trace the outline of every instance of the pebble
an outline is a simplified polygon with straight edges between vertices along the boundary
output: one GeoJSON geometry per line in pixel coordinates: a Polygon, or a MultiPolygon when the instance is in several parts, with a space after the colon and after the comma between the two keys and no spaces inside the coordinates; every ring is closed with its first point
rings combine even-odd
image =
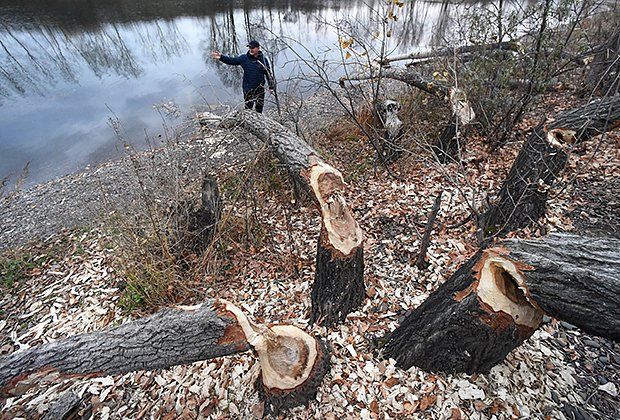
{"type": "Polygon", "coordinates": [[[600,362],[605,364],[609,364],[609,360],[608,357],[604,356],[599,356],[599,360],[600,362]]]}
{"type": "Polygon", "coordinates": [[[577,327],[572,324],[569,323],[564,321],[561,321],[560,323],[565,329],[570,330],[575,330],[577,327]]]}
{"type": "Polygon", "coordinates": [[[600,385],[604,385],[609,382],[605,377],[601,375],[597,375],[597,379],[600,385]]]}
{"type": "Polygon", "coordinates": [[[552,399],[556,404],[560,405],[560,402],[559,395],[554,389],[552,392],[551,390],[551,395],[552,399]]]}
{"type": "Polygon", "coordinates": [[[600,348],[601,347],[600,343],[597,342],[592,340],[583,340],[583,344],[586,345],[590,347],[596,348],[600,348]]]}

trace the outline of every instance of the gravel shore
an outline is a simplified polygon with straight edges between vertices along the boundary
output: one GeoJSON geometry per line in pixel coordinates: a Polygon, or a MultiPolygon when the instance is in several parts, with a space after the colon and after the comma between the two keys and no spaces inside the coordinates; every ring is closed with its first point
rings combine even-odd
{"type": "MultiPolygon", "coordinates": [[[[179,176],[179,169],[183,172],[184,182],[191,182],[200,179],[203,173],[214,170],[221,165],[242,162],[254,155],[256,143],[252,136],[242,131],[214,130],[201,130],[197,122],[193,120],[185,123],[180,129],[181,141],[171,143],[154,150],[128,154],[127,157],[25,189],[14,192],[8,197],[0,198],[0,251],[24,246],[30,242],[47,238],[63,229],[94,226],[101,222],[102,215],[116,208],[130,212],[143,186],[165,201],[169,199],[166,195],[174,185],[170,185],[170,180],[179,176]]],[[[295,114],[282,115],[290,127],[305,136],[330,124],[346,113],[341,105],[329,93],[320,93],[298,104],[295,114]]],[[[267,115],[277,118],[276,111],[272,109],[267,115]]]]}

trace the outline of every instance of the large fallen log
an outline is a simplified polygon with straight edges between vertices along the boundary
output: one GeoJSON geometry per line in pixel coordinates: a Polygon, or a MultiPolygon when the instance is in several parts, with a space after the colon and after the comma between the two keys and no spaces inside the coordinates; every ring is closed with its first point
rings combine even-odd
{"type": "Polygon", "coordinates": [[[385,100],[376,103],[376,114],[378,117],[382,133],[380,145],[380,149],[383,156],[383,161],[389,163],[394,161],[399,158],[403,151],[401,142],[403,133],[403,123],[398,116],[401,106],[399,102],[392,100],[385,100]]]}
{"type": "Polygon", "coordinates": [[[564,112],[546,124],[538,126],[523,145],[512,166],[507,177],[502,186],[495,201],[486,212],[482,214],[478,223],[483,237],[497,236],[526,227],[545,215],[547,195],[555,180],[563,170],[567,161],[569,150],[575,143],[580,142],[616,128],[620,125],[620,95],[616,95],[564,112]]]}
{"type": "Polygon", "coordinates": [[[515,42],[502,42],[497,43],[478,45],[468,45],[455,48],[445,48],[434,50],[415,52],[407,54],[387,57],[382,60],[376,60],[382,65],[386,65],[392,62],[404,60],[425,60],[431,58],[436,58],[448,56],[459,55],[499,50],[512,51],[519,51],[519,45],[515,42]]]}
{"type": "Polygon", "coordinates": [[[480,251],[461,267],[404,320],[390,336],[385,344],[385,355],[397,360],[397,365],[406,369],[414,365],[429,371],[483,373],[504,359],[509,352],[518,346],[539,327],[544,313],[572,323],[587,332],[620,341],[620,240],[609,238],[593,238],[570,235],[553,235],[541,241],[510,240],[504,242],[498,247],[480,251]]]}
{"type": "Polygon", "coordinates": [[[263,141],[270,145],[274,153],[287,168],[292,177],[305,186],[321,212],[322,222],[317,248],[315,280],[312,291],[312,303],[311,322],[328,326],[341,323],[347,315],[361,305],[365,297],[363,243],[363,233],[344,198],[345,184],[341,173],[323,160],[317,151],[281,124],[267,117],[259,115],[251,111],[243,110],[229,117],[221,123],[226,126],[238,125],[243,127],[263,141]]]}
{"type": "Polygon", "coordinates": [[[0,357],[0,395],[18,394],[42,380],[53,380],[60,376],[83,377],[119,374],[132,371],[162,369],[242,352],[252,349],[258,354],[261,370],[258,386],[260,395],[266,403],[266,407],[276,411],[307,403],[315,396],[317,389],[329,367],[329,356],[322,341],[291,325],[277,325],[269,327],[252,323],[239,308],[224,300],[214,299],[197,306],[163,310],[151,316],[128,323],[116,328],[85,334],[78,335],[0,357]]]}

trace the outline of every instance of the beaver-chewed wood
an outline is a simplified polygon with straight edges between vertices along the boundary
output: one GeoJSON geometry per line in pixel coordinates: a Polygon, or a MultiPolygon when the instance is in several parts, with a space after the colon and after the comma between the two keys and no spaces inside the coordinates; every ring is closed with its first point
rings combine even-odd
{"type": "Polygon", "coordinates": [[[406,369],[414,365],[428,371],[461,372],[473,373],[486,371],[503,360],[510,351],[519,345],[535,331],[542,319],[542,312],[521,290],[523,279],[519,272],[519,267],[498,257],[497,253],[480,251],[458,270],[436,291],[407,317],[390,336],[385,345],[385,354],[397,361],[397,365],[406,369]]]}
{"type": "Polygon", "coordinates": [[[243,127],[263,141],[270,145],[274,153],[287,168],[293,178],[302,184],[321,212],[322,227],[317,248],[317,262],[312,295],[312,321],[324,325],[334,325],[342,322],[348,314],[360,306],[365,297],[363,243],[363,233],[345,199],[346,185],[341,172],[324,161],[317,151],[281,124],[265,116],[259,116],[255,112],[244,110],[226,118],[222,123],[227,126],[236,124],[243,127]]]}
{"type": "Polygon", "coordinates": [[[408,368],[414,365],[430,371],[461,372],[473,373],[484,372],[503,360],[508,353],[529,337],[540,324],[543,313],[570,322],[588,332],[618,341],[620,337],[620,240],[611,238],[595,238],[557,233],[542,240],[508,240],[495,247],[477,253],[405,319],[389,337],[385,347],[386,355],[395,359],[400,367],[408,368]]]}
{"type": "Polygon", "coordinates": [[[254,324],[238,307],[224,300],[215,299],[196,306],[165,309],[151,316],[124,324],[118,327],[92,333],[78,335],[0,357],[0,395],[6,396],[21,393],[41,381],[51,381],[60,376],[96,376],[117,374],[134,371],[162,369],[242,352],[252,349],[257,353],[261,368],[261,395],[277,394],[281,400],[287,401],[281,408],[285,408],[308,403],[314,396],[329,366],[329,356],[325,346],[320,340],[291,325],[266,326],[254,324]]]}
{"type": "Polygon", "coordinates": [[[620,94],[612,97],[594,101],[586,105],[562,113],[553,120],[536,128],[525,142],[517,156],[495,200],[486,212],[481,215],[479,225],[482,237],[499,236],[526,227],[538,220],[545,214],[548,192],[566,165],[570,148],[576,143],[617,128],[620,124],[620,94]]]}

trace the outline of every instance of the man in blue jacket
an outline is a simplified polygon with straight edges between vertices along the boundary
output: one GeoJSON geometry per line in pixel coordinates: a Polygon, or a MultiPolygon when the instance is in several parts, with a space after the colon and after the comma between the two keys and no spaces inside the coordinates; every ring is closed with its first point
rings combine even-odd
{"type": "Polygon", "coordinates": [[[244,71],[243,80],[243,89],[245,105],[246,109],[251,109],[255,106],[255,111],[262,114],[265,93],[264,84],[266,78],[269,86],[269,90],[273,95],[273,80],[270,65],[267,59],[260,50],[260,45],[257,41],[253,40],[248,43],[249,51],[245,54],[240,55],[236,57],[225,56],[221,52],[215,51],[211,53],[212,58],[229,65],[241,65],[244,71]]]}

